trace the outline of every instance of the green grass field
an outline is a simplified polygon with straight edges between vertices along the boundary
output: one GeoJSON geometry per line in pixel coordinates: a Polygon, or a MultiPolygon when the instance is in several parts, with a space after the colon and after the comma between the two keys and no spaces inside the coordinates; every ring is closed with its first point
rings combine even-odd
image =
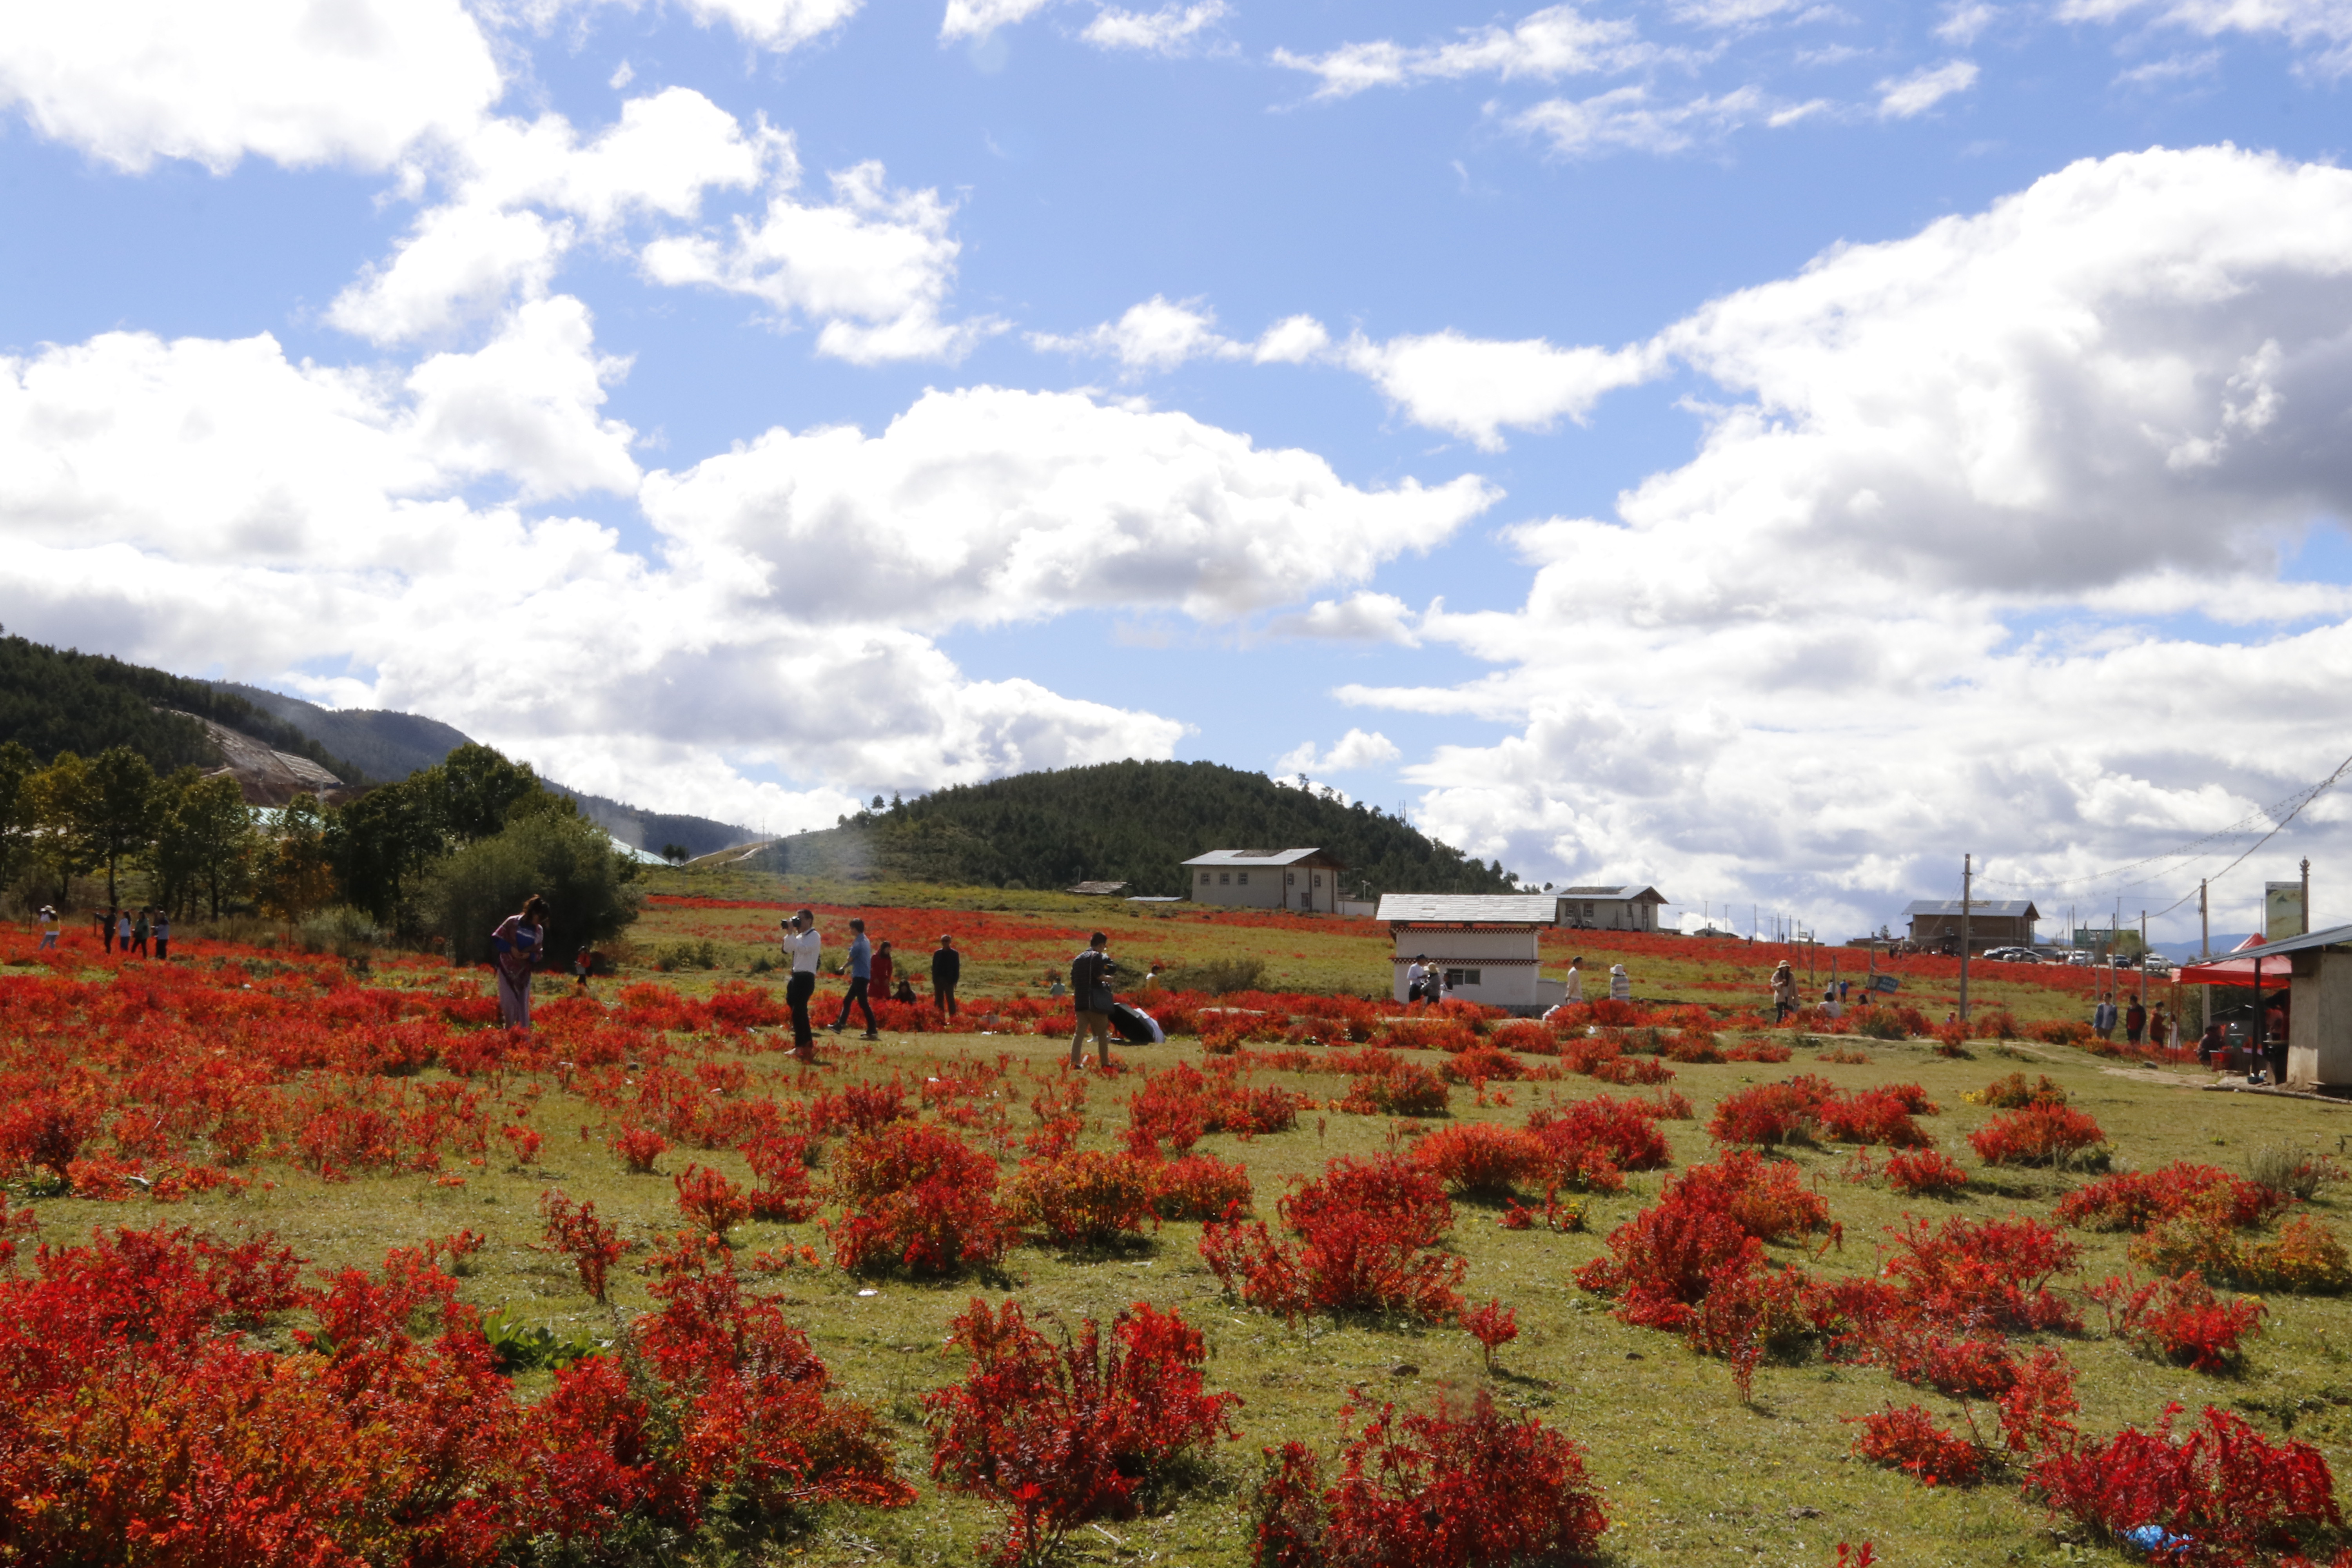
{"type": "MultiPolygon", "coordinates": [[[[1225,1566],[1248,1560],[1237,1497],[1255,1473],[1260,1447],[1295,1437],[1331,1447],[1349,1399],[1421,1402],[1482,1384],[1586,1444],[1612,1519],[1607,1562],[1633,1565],[1827,1564],[1838,1541],[1874,1541],[1885,1564],[2084,1563],[2122,1559],[2053,1533],[2010,1481],[1938,1491],[1849,1458],[1848,1415],[1916,1399],[1964,1426],[1958,1406],[1864,1368],[1768,1364],[1744,1405],[1723,1363],[1696,1357],[1675,1337],[1622,1325],[1570,1279],[1612,1228],[1658,1195],[1665,1173],[1633,1176],[1624,1193],[1593,1199],[1583,1234],[1504,1230],[1494,1208],[1460,1203],[1450,1244],[1468,1261],[1464,1295],[1517,1307],[1522,1333],[1485,1373],[1476,1345],[1459,1329],[1375,1322],[1284,1324],[1230,1303],[1196,1254],[1199,1226],[1171,1222],[1131,1249],[1085,1257],[1029,1246],[1011,1254],[1005,1281],[859,1280],[825,1268],[774,1276],[785,1307],[850,1392],[882,1411],[921,1499],[900,1512],[834,1510],[803,1536],[745,1548],[688,1547],[683,1562],[970,1563],[991,1520],[984,1506],[929,1486],[917,1397],[963,1370],[940,1352],[948,1321],[971,1298],[1016,1294],[1031,1310],[1102,1318],[1137,1299],[1177,1309],[1209,1335],[1209,1384],[1240,1394],[1242,1440],[1224,1447],[1204,1481],[1149,1517],[1077,1531],[1070,1562],[1225,1566]]],[[[2105,1063],[2067,1048],[1977,1042],[1965,1061],[1937,1057],[1925,1042],[1837,1041],[1869,1053],[1867,1064],[1825,1064],[1814,1039],[1789,1065],[1677,1065],[1675,1082],[1700,1120],[1664,1122],[1678,1169],[1711,1156],[1707,1109],[1730,1089],[1805,1070],[1846,1088],[1917,1081],[1942,1110],[1921,1122],[1976,1184],[1953,1202],[1904,1201],[1840,1177],[1848,1152],[1799,1148],[1790,1154],[1843,1226],[1843,1247],[1813,1261],[1790,1246],[1772,1253],[1827,1274],[1876,1269],[1883,1231],[1910,1215],[2046,1215],[2076,1177],[1979,1169],[1964,1139],[1990,1115],[1961,1097],[2009,1070],[2050,1073],[2105,1127],[2121,1162],[2139,1168],[2188,1158],[2237,1170],[2265,1143],[2338,1152],[2352,1127],[2343,1108],[2306,1100],[2199,1092],[2204,1076],[2105,1063]]],[[[627,1175],[587,1126],[601,1114],[551,1086],[534,1119],[547,1140],[537,1169],[503,1168],[503,1149],[453,1187],[425,1174],[325,1183],[274,1165],[243,1195],[207,1194],[168,1212],[173,1222],[276,1233],[320,1268],[380,1263],[384,1248],[471,1227],[490,1238],[463,1286],[466,1300],[564,1334],[611,1331],[562,1259],[537,1251],[539,1195],[551,1186],[593,1201],[641,1243],[678,1226],[670,1176],[690,1160],[751,1180],[735,1152],[672,1150],[655,1175],[627,1175]]],[[[2137,1358],[2097,1327],[2062,1343],[2081,1372],[2085,1433],[2154,1421],[2168,1402],[2235,1407],[2269,1432],[2313,1441],[2340,1471],[2352,1458],[2352,1303],[2279,1295],[2239,1375],[2205,1376],[2137,1358]]],[[[1386,935],[1361,923],[1313,931],[1268,931],[1042,895],[974,894],[969,904],[918,889],[864,888],[855,898],[886,925],[977,905],[1011,929],[1002,952],[967,973],[968,992],[1034,984],[1097,921],[1130,959],[1263,955],[1276,984],[1384,991],[1386,935]]],[[[1066,1041],[1030,1035],[890,1037],[875,1046],[824,1040],[817,1084],[806,1085],[764,1030],[742,1055],[754,1092],[789,1098],[860,1079],[920,1078],[963,1060],[1010,1058],[1018,1097],[1062,1081],[1066,1041]]],[[[1402,1146],[1405,1131],[1390,1120],[1307,1110],[1297,1131],[1245,1141],[1213,1134],[1201,1148],[1249,1167],[1262,1215],[1292,1179],[1316,1174],[1328,1158],[1402,1146]]],[[[708,938],[721,948],[719,967],[652,976],[691,995],[742,977],[774,921],[772,911],[667,909],[641,921],[632,951],[708,938]]],[[[1588,1079],[1454,1094],[1454,1117],[1518,1124],[1536,1105],[1604,1091],[1588,1079]]],[[[1668,996],[1708,980],[1761,983],[1761,969],[1706,955],[1650,963],[1643,991],[1668,996]]],[[[134,1223],[122,1205],[47,1198],[38,1205],[43,1239],[69,1244],[96,1226],[134,1223]]],[[[1137,1077],[1090,1080],[1083,1147],[1114,1147],[1137,1077]]],[[[663,890],[841,904],[847,890],[681,876],[663,890]]],[[[1998,981],[1984,999],[2030,1016],[2076,1016],[2076,998],[1998,981]]],[[[733,1237],[739,1257],[787,1244],[824,1245],[817,1226],[752,1223],[733,1237]]],[[[2124,1237],[2087,1234],[2080,1287],[2125,1270],[2124,1237]]],[[[1128,1051],[1139,1069],[1201,1058],[1196,1041],[1128,1051]]],[[[1260,1077],[1325,1100],[1346,1083],[1322,1073],[1260,1077]]],[[[623,1265],[614,1295],[624,1312],[646,1306],[644,1282],[623,1265]]],[[[2324,1189],[2313,1209],[2341,1228],[2339,1189],[2324,1189]]]]}

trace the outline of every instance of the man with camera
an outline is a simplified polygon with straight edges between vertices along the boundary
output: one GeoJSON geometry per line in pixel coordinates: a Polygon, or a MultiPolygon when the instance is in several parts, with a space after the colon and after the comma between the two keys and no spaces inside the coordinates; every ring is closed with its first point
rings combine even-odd
{"type": "Polygon", "coordinates": [[[1092,934],[1088,947],[1074,959],[1069,981],[1077,1021],[1071,1046],[1070,1066],[1082,1070],[1086,1062],[1082,1047],[1090,1028],[1096,1037],[1101,1070],[1108,1075],[1112,1069],[1109,1044],[1111,1034],[1110,1012],[1115,1001],[1110,980],[1118,967],[1107,953],[1108,935],[1100,931],[1092,934]]]}

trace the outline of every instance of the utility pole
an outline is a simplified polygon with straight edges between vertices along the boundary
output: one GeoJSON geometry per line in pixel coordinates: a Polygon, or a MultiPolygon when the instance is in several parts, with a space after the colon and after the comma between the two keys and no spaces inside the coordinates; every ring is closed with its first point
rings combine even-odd
{"type": "Polygon", "coordinates": [[[2139,968],[2139,984],[2138,998],[2140,1005],[2144,1008],[2147,1001],[2147,960],[2148,953],[2147,936],[2147,912],[2143,910],[2140,918],[2140,932],[2142,939],[2141,955],[2139,968]]]}
{"type": "Polygon", "coordinates": [[[1958,1012],[1960,1022],[1964,1026],[1969,1018],[1969,973],[1970,944],[1970,897],[1972,879],[1972,853],[1964,855],[1963,898],[1961,901],[1959,936],[1960,960],[1958,1012]]]}
{"type": "Polygon", "coordinates": [[[2310,860],[2306,856],[2301,863],[2302,934],[2308,934],[2311,929],[2310,919],[2310,860]]]}
{"type": "MultiPolygon", "coordinates": [[[[2199,897],[2200,918],[2200,962],[2208,962],[2210,958],[2210,913],[2207,880],[2201,879],[2199,897]]],[[[2211,986],[2209,983],[2200,985],[2200,1036],[2203,1026],[2210,1018],[2211,986]]]]}

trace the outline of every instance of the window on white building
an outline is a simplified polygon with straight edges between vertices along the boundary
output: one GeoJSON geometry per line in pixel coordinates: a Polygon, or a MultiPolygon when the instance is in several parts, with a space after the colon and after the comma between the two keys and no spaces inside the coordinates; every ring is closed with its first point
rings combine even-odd
{"type": "Polygon", "coordinates": [[[1445,972],[1445,984],[1451,989],[1481,984],[1482,970],[1475,968],[1448,968],[1445,972]]]}
{"type": "Polygon", "coordinates": [[[1239,885],[1247,885],[1248,881],[1248,875],[1246,871],[1237,873],[1237,877],[1239,885]]]}
{"type": "Polygon", "coordinates": [[[1286,872],[1286,885],[1295,885],[1297,879],[1295,872],[1286,872]]]}
{"type": "Polygon", "coordinates": [[[1204,886],[1211,884],[1212,880],[1212,873],[1203,869],[1200,874],[1199,879],[1201,884],[1204,886]]]}
{"type": "Polygon", "coordinates": [[[1219,885],[1225,885],[1229,883],[1230,879],[1230,874],[1222,872],[1218,876],[1219,885]]]}

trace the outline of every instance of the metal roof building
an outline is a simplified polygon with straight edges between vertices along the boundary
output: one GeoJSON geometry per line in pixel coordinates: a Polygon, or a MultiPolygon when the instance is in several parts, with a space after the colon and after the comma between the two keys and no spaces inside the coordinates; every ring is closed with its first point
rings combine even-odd
{"type": "Polygon", "coordinates": [[[1540,979],[1538,944],[1540,931],[1556,923],[1558,903],[1552,895],[1471,895],[1388,894],[1380,900],[1375,919],[1390,923],[1395,942],[1392,958],[1393,995],[1400,1002],[1408,1001],[1408,970],[1418,961],[1443,972],[1447,991],[1460,999],[1500,1006],[1523,1014],[1538,1014],[1562,999],[1564,983],[1540,979]]]}
{"type": "MultiPolygon", "coordinates": [[[[2032,945],[2035,940],[2034,926],[2041,917],[2030,900],[1968,900],[1969,945],[1972,953],[1995,947],[2032,945]]],[[[1914,901],[1903,912],[1910,926],[1910,940],[1924,950],[1958,952],[1961,917],[1961,900],[1956,900],[1914,901]]]]}
{"type": "Polygon", "coordinates": [[[1337,913],[1339,901],[1338,874],[1346,868],[1344,863],[1319,847],[1281,849],[1215,849],[1184,861],[1191,895],[1195,901],[1233,906],[1337,913]]]}

